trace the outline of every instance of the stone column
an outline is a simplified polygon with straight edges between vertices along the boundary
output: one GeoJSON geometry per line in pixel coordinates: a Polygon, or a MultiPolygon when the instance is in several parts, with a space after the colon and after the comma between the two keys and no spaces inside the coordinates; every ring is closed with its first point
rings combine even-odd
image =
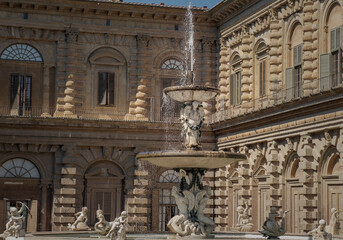
{"type": "Polygon", "coordinates": [[[314,161],[313,152],[313,148],[312,137],[306,134],[301,136],[300,140],[300,144],[298,152],[300,158],[299,169],[302,173],[299,178],[299,182],[303,184],[302,193],[301,199],[303,210],[301,213],[301,220],[303,223],[303,228],[300,230],[306,231],[310,231],[316,227],[318,211],[318,205],[317,207],[318,199],[317,191],[318,187],[317,174],[318,162],[314,161]]]}
{"type": "Polygon", "coordinates": [[[318,59],[319,55],[318,48],[318,34],[319,16],[320,12],[319,7],[320,4],[319,1],[309,0],[305,0],[303,10],[303,46],[303,88],[304,96],[308,96],[314,92],[317,87],[319,74],[318,70],[319,68],[319,63],[318,59]]]}
{"type": "Polygon", "coordinates": [[[81,209],[83,200],[82,202],[83,181],[81,173],[81,169],[76,167],[74,163],[77,159],[79,155],[77,151],[74,146],[63,146],[64,155],[62,161],[60,176],[59,182],[55,189],[53,200],[53,214],[52,218],[53,226],[52,231],[65,231],[69,229],[67,229],[68,223],[73,223],[75,220],[74,214],[76,209],[81,209]]]}
{"type": "MultiPolygon", "coordinates": [[[[228,107],[229,105],[228,101],[229,97],[229,81],[228,77],[229,77],[228,73],[229,65],[228,52],[227,43],[225,38],[221,38],[220,41],[220,47],[219,56],[220,54],[219,63],[219,76],[218,87],[220,91],[220,93],[218,97],[217,95],[217,100],[216,109],[221,115],[220,111],[228,107]]],[[[228,116],[223,116],[226,117],[228,116]]]]}
{"type": "MultiPolygon", "coordinates": [[[[278,208],[279,211],[282,206],[282,164],[279,160],[279,152],[278,143],[275,141],[271,141],[267,143],[267,152],[266,157],[268,165],[267,166],[267,171],[270,176],[267,180],[267,183],[270,184],[270,200],[268,203],[269,206],[273,206],[278,208]]],[[[287,209],[282,209],[285,210],[287,209]]]]}
{"type": "MultiPolygon", "coordinates": [[[[135,114],[136,118],[144,120],[147,119],[147,116],[149,105],[147,98],[149,90],[148,86],[149,84],[149,79],[152,79],[152,69],[151,62],[152,64],[151,55],[151,50],[149,47],[149,43],[150,37],[146,35],[137,35],[138,57],[138,67],[137,65],[138,72],[138,76],[139,82],[137,87],[136,100],[134,105],[135,107],[135,114]]],[[[130,106],[132,107],[132,103],[130,106]]]]}
{"type": "Polygon", "coordinates": [[[249,26],[244,26],[242,32],[243,35],[242,40],[242,53],[243,51],[242,60],[242,77],[241,84],[242,82],[241,91],[242,95],[241,96],[242,104],[242,108],[244,112],[248,111],[253,108],[252,95],[253,73],[253,63],[252,52],[253,54],[252,38],[251,34],[249,32],[249,26]]]}
{"type": "Polygon", "coordinates": [[[46,180],[42,180],[41,183],[40,188],[41,192],[40,207],[40,219],[38,231],[48,231],[48,223],[47,218],[49,214],[48,211],[49,211],[47,202],[51,200],[50,199],[48,199],[49,184],[50,186],[51,182],[46,180]]]}
{"type": "MultiPolygon", "coordinates": [[[[205,84],[204,85],[209,87],[213,87],[215,84],[215,67],[216,67],[214,63],[214,52],[213,50],[215,45],[215,41],[212,39],[205,39],[203,40],[202,41],[202,69],[201,67],[202,75],[202,80],[201,85],[205,84]]],[[[212,102],[211,100],[207,102],[202,103],[204,104],[203,105],[205,113],[205,119],[208,119],[211,115],[213,111],[212,110],[212,102]]]]}
{"type": "Polygon", "coordinates": [[[58,90],[57,103],[57,107],[55,115],[74,118],[78,116],[75,114],[76,96],[76,91],[77,93],[76,84],[77,81],[80,77],[80,64],[83,60],[78,57],[78,36],[79,34],[77,29],[69,28],[65,30],[65,37],[64,41],[60,40],[58,44],[58,51],[57,55],[58,61],[62,64],[58,67],[57,80],[58,90]]]}
{"type": "Polygon", "coordinates": [[[42,109],[42,116],[45,117],[50,117],[50,108],[49,110],[50,103],[50,99],[49,95],[50,91],[50,81],[49,77],[50,77],[49,71],[51,66],[46,64],[44,64],[43,71],[43,90],[42,109]]]}
{"type": "Polygon", "coordinates": [[[279,100],[281,100],[280,97],[282,98],[282,94],[278,94],[282,91],[282,81],[283,77],[282,72],[283,67],[282,64],[282,22],[278,18],[278,14],[276,9],[272,9],[269,16],[270,22],[270,49],[269,53],[270,57],[270,84],[271,102],[272,104],[279,100]]]}

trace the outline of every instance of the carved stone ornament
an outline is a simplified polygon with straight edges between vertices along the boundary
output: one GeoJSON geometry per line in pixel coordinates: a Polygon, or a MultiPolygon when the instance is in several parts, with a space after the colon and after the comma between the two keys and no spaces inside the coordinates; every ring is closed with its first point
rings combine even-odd
{"type": "Polygon", "coordinates": [[[308,233],[308,235],[311,235],[313,239],[314,240],[332,240],[332,234],[325,231],[325,225],[326,223],[324,219],[321,219],[319,222],[319,226],[308,233]]]}
{"type": "Polygon", "coordinates": [[[268,239],[280,239],[277,237],[284,235],[286,231],[285,226],[285,218],[287,211],[284,212],[282,217],[281,226],[279,224],[276,220],[276,218],[279,214],[277,213],[276,209],[277,208],[272,206],[270,209],[269,217],[266,220],[263,225],[263,230],[261,231],[259,231],[262,235],[268,239]]]}

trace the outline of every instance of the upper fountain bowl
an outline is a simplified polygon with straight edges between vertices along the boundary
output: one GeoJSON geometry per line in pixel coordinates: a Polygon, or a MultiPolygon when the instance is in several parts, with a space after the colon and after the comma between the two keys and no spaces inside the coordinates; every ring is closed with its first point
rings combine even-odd
{"type": "Polygon", "coordinates": [[[190,102],[194,101],[203,102],[207,101],[213,98],[220,92],[219,89],[212,87],[198,86],[188,85],[186,86],[174,86],[163,89],[163,92],[170,96],[173,100],[177,100],[176,101],[185,103],[186,102],[190,102]]]}
{"type": "Polygon", "coordinates": [[[211,151],[177,150],[171,150],[167,151],[144,152],[137,154],[136,158],[139,160],[147,161],[151,163],[160,167],[171,168],[203,168],[210,169],[223,167],[230,164],[238,161],[242,161],[247,160],[246,155],[237,153],[226,152],[218,151],[211,151]]]}

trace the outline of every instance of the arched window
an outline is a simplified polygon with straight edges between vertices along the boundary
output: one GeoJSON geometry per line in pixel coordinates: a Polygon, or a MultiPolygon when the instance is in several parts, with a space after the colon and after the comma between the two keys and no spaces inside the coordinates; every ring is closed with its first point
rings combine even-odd
{"type": "Polygon", "coordinates": [[[18,158],[14,158],[14,159],[9,160],[2,164],[0,168],[0,178],[33,178],[38,179],[40,178],[40,174],[37,168],[32,162],[25,159],[18,158]]]}
{"type": "Polygon", "coordinates": [[[29,45],[21,43],[17,43],[9,46],[3,51],[0,58],[4,60],[11,60],[24,61],[43,62],[42,56],[40,54],[37,49],[29,45]]]}
{"type": "Polygon", "coordinates": [[[182,62],[176,59],[171,58],[171,59],[166,60],[162,65],[161,67],[162,69],[175,70],[184,70],[184,67],[182,62]]]}
{"type": "Polygon", "coordinates": [[[290,100],[296,98],[302,97],[302,64],[303,58],[302,54],[303,44],[303,26],[298,22],[294,24],[291,30],[291,33],[289,41],[288,66],[291,66],[286,69],[286,100],[290,100]]]}
{"type": "Polygon", "coordinates": [[[266,95],[267,85],[266,87],[267,82],[266,78],[267,78],[268,57],[267,53],[268,47],[265,42],[261,39],[261,41],[257,42],[255,49],[256,62],[255,67],[256,71],[255,72],[256,86],[258,86],[255,93],[257,97],[262,97],[266,95]]]}
{"type": "Polygon", "coordinates": [[[179,179],[175,170],[168,170],[164,172],[160,175],[159,182],[164,183],[178,183],[179,181],[179,179]]]}

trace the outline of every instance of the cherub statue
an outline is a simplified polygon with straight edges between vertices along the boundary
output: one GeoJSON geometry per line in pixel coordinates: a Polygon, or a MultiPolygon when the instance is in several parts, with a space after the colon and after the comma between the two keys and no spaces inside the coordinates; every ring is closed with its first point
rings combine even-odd
{"type": "Polygon", "coordinates": [[[72,224],[68,224],[68,228],[74,231],[87,231],[92,230],[88,227],[87,222],[88,220],[87,215],[88,209],[87,207],[83,207],[81,211],[77,213],[75,213],[76,221],[71,225],[72,224]]]}
{"type": "Polygon", "coordinates": [[[238,206],[237,209],[238,215],[237,224],[235,228],[237,230],[243,232],[247,232],[252,230],[253,223],[252,225],[249,220],[248,209],[248,205],[246,201],[244,202],[244,206],[238,206]]]}
{"type": "Polygon", "coordinates": [[[10,210],[8,214],[9,219],[7,223],[6,224],[6,228],[4,232],[0,235],[0,239],[5,239],[10,236],[18,238],[18,237],[22,237],[25,235],[25,231],[23,228],[23,224],[25,220],[25,216],[21,215],[26,207],[29,211],[29,209],[25,204],[21,202],[16,202],[22,205],[21,206],[21,207],[19,211],[18,211],[17,207],[10,207],[10,210]]]}
{"type": "Polygon", "coordinates": [[[319,222],[319,226],[308,233],[308,235],[312,235],[313,239],[314,240],[332,240],[332,234],[325,231],[325,225],[326,223],[324,219],[321,219],[319,222]]]}
{"type": "Polygon", "coordinates": [[[111,227],[109,231],[106,236],[107,237],[108,237],[112,240],[125,240],[126,238],[126,223],[128,215],[126,211],[123,211],[120,216],[110,223],[111,227]]]}
{"type": "Polygon", "coordinates": [[[98,210],[96,212],[96,216],[99,221],[96,223],[94,227],[97,232],[101,235],[105,235],[109,232],[110,228],[110,223],[106,221],[105,216],[104,218],[103,212],[98,205],[98,210]]]}
{"type": "Polygon", "coordinates": [[[331,215],[329,223],[330,224],[326,226],[325,230],[333,235],[338,235],[339,233],[340,226],[339,217],[340,212],[335,208],[332,208],[331,211],[331,215]]]}
{"type": "Polygon", "coordinates": [[[267,239],[278,239],[278,236],[280,236],[284,235],[286,231],[285,226],[285,219],[286,213],[289,211],[285,211],[283,214],[281,225],[281,227],[278,223],[275,218],[279,215],[276,211],[276,209],[275,207],[271,207],[270,211],[269,216],[264,223],[263,228],[265,230],[259,231],[265,237],[267,237],[267,239]]]}

